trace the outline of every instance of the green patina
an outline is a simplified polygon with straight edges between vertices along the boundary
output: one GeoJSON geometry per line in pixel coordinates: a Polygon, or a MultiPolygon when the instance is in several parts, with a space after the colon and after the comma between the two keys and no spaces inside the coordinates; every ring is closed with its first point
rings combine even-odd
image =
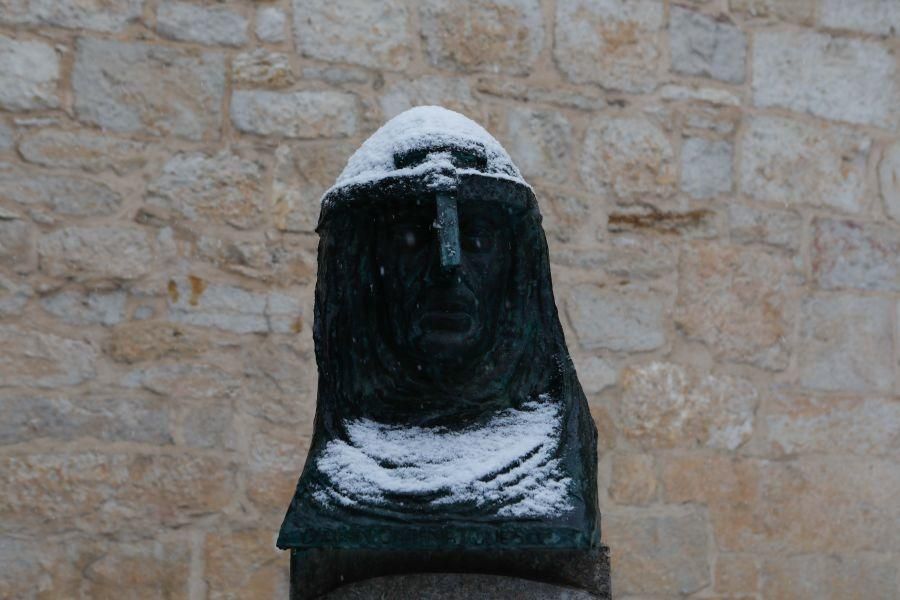
{"type": "Polygon", "coordinates": [[[485,159],[479,152],[442,143],[394,156],[396,168],[409,170],[439,153],[457,168],[443,171],[440,178],[402,173],[332,190],[324,201],[317,230],[320,235],[313,335],[319,372],[318,401],[312,446],[278,538],[278,547],[292,550],[294,598],[321,592],[337,582],[396,572],[400,563],[413,570],[464,568],[554,579],[553,561],[577,551],[602,557],[596,487],[596,431],[567,349],[553,297],[547,247],[535,196],[528,186],[513,180],[482,175],[485,159]],[[456,466],[474,473],[470,482],[453,473],[456,466]]]}

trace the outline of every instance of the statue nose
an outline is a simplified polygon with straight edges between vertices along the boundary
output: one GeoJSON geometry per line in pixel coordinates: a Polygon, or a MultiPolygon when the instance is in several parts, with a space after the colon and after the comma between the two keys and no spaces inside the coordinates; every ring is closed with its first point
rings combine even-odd
{"type": "Polygon", "coordinates": [[[437,239],[441,270],[446,273],[452,273],[459,267],[461,258],[461,251],[459,239],[459,223],[456,199],[454,195],[440,191],[436,196],[436,219],[434,225],[437,231],[437,239]]]}

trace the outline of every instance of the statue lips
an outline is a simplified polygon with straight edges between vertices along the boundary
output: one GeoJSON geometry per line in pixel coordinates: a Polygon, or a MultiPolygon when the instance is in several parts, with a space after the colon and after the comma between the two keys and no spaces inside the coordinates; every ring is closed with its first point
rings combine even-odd
{"type": "Polygon", "coordinates": [[[475,330],[476,320],[474,316],[476,303],[470,291],[464,288],[452,291],[428,294],[420,317],[417,324],[420,331],[430,333],[445,333],[465,336],[475,330]]]}

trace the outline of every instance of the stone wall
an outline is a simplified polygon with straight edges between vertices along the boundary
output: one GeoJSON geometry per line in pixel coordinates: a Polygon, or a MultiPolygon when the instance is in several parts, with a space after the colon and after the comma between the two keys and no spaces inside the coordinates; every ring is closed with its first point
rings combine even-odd
{"type": "Polygon", "coordinates": [[[272,544],[308,446],[316,383],[311,334],[317,200],[357,145],[386,119],[413,105],[437,102],[480,121],[504,143],[539,193],[550,243],[558,308],[601,435],[600,491],[604,538],[611,545],[617,598],[891,599],[900,597],[900,41],[900,2],[894,0],[307,0],[184,2],[163,0],[0,0],[0,525],[0,598],[285,598],[288,558],[272,544]]]}

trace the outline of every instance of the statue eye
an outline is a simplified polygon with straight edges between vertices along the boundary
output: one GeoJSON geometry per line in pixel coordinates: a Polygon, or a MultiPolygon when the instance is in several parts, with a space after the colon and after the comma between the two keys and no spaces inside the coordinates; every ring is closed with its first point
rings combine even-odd
{"type": "Polygon", "coordinates": [[[397,224],[394,229],[394,236],[397,243],[402,247],[408,249],[416,249],[422,246],[427,241],[427,236],[424,229],[414,224],[397,224]]]}
{"type": "Polygon", "coordinates": [[[493,249],[495,238],[493,232],[487,229],[478,228],[476,229],[468,229],[461,231],[460,239],[461,245],[464,250],[475,253],[482,252],[487,252],[493,249]]]}

